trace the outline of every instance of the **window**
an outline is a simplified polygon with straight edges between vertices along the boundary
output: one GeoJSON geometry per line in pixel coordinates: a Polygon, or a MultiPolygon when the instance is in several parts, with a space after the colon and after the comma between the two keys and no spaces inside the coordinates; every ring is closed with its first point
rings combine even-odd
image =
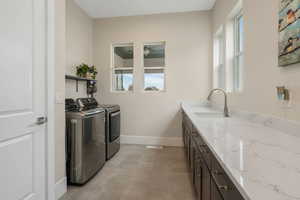
{"type": "Polygon", "coordinates": [[[113,45],[112,60],[112,90],[115,91],[132,91],[133,89],[133,73],[134,69],[133,67],[134,49],[133,44],[121,44],[117,45],[113,45]]]}
{"type": "Polygon", "coordinates": [[[143,48],[144,60],[143,58],[144,64],[144,90],[147,91],[164,91],[165,89],[165,42],[159,42],[161,43],[156,43],[144,44],[143,48]]]}
{"type": "Polygon", "coordinates": [[[222,26],[215,36],[214,43],[214,88],[219,88],[226,89],[226,74],[224,59],[224,36],[223,29],[222,26]]]}
{"type": "Polygon", "coordinates": [[[242,89],[242,85],[243,67],[243,52],[244,48],[243,44],[244,38],[244,22],[242,13],[240,12],[239,14],[234,17],[234,50],[233,69],[233,91],[241,91],[242,89]]]}

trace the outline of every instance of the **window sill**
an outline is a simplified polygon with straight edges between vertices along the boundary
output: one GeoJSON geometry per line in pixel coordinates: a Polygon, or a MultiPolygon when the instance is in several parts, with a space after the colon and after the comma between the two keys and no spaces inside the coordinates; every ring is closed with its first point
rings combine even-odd
{"type": "Polygon", "coordinates": [[[110,91],[110,93],[117,94],[133,94],[133,91],[110,91]]]}
{"type": "Polygon", "coordinates": [[[228,91],[226,92],[230,95],[242,95],[243,91],[228,91]]]}
{"type": "Polygon", "coordinates": [[[162,93],[166,93],[167,91],[166,90],[152,91],[147,91],[143,90],[142,93],[149,94],[147,93],[152,94],[158,93],[156,94],[162,93]]]}

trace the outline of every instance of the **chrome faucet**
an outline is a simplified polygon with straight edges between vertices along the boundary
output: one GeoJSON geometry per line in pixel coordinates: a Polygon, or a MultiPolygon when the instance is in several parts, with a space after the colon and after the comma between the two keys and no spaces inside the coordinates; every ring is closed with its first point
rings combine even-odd
{"type": "Polygon", "coordinates": [[[224,115],[225,117],[229,117],[229,113],[227,101],[227,94],[223,89],[217,88],[212,90],[210,91],[212,92],[210,92],[208,97],[207,98],[208,102],[209,101],[211,100],[211,96],[212,96],[214,92],[219,91],[223,93],[224,95],[224,102],[225,100],[224,105],[224,115]]]}

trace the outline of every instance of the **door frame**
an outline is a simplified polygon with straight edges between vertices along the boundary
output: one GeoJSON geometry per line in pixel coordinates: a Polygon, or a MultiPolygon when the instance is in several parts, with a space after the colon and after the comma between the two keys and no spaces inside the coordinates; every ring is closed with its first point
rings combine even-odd
{"type": "Polygon", "coordinates": [[[46,20],[45,18],[46,26],[46,73],[45,77],[46,81],[46,111],[48,121],[46,131],[46,165],[45,173],[46,177],[46,196],[45,194],[47,200],[55,200],[55,139],[55,0],[46,0],[46,20]]]}

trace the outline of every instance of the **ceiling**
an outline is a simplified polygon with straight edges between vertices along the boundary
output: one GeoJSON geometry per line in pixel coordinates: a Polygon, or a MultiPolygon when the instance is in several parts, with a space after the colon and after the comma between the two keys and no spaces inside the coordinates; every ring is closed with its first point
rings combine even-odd
{"type": "Polygon", "coordinates": [[[185,12],[191,11],[206,10],[210,10],[213,6],[216,0],[74,0],[82,9],[86,11],[88,15],[94,18],[102,18],[124,16],[128,16],[143,15],[164,13],[185,12]]]}

